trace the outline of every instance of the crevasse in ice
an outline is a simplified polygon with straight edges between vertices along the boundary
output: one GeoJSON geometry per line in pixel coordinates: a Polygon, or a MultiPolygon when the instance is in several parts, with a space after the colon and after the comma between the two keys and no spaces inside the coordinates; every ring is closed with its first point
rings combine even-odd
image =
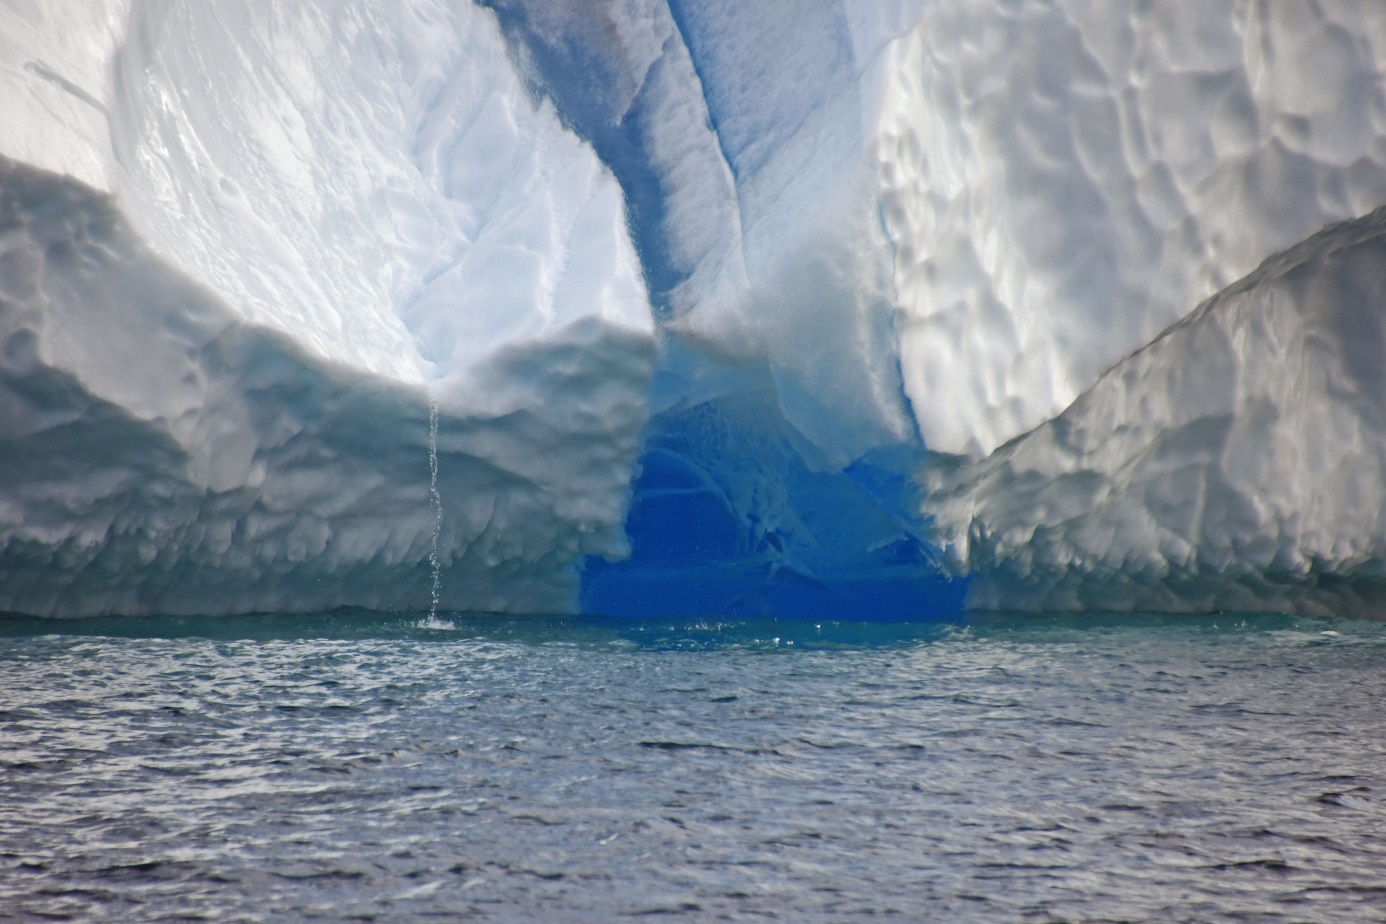
{"type": "Polygon", "coordinates": [[[918,615],[978,606],[1349,608],[1370,613],[1382,529],[1380,424],[1373,209],[1386,200],[1386,9],[1368,0],[1309,4],[1064,2],[592,0],[584,3],[330,0],[122,0],[0,3],[0,418],[0,609],[56,614],[426,607],[433,581],[428,406],[437,403],[440,601],[445,607],[534,612],[918,615]]]}

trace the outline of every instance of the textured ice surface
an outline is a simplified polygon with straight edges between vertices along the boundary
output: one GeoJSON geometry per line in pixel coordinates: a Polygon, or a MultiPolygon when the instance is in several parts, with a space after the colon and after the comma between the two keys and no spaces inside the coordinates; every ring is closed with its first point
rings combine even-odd
{"type": "MultiPolygon", "coordinates": [[[[610,165],[625,188],[653,300],[671,334],[697,346],[722,369],[679,369],[683,387],[655,397],[656,406],[689,397],[685,389],[705,376],[710,397],[726,389],[727,367],[767,369],[770,401],[801,437],[819,466],[840,468],[877,446],[912,440],[915,428],[900,385],[893,327],[891,249],[878,215],[875,167],[868,155],[873,129],[861,74],[872,66],[857,53],[852,25],[840,5],[773,2],[734,4],[688,0],[625,0],[595,6],[492,0],[532,81],[610,165]]],[[[874,54],[884,39],[863,45],[862,54],[874,54]]]]}
{"type": "Polygon", "coordinates": [[[1279,255],[1209,300],[1151,344],[1108,371],[1064,413],[979,462],[939,461],[928,471],[926,511],[934,515],[952,564],[975,572],[970,604],[979,607],[1065,609],[1135,608],[1204,611],[1263,608],[1380,615],[1386,605],[1386,235],[1386,208],[1331,228],[1279,255]]]}
{"type": "Polygon", "coordinates": [[[1059,412],[1109,366],[1266,258],[1336,221],[1364,215],[1386,199],[1386,6],[1374,0],[1327,0],[1321,3],[1165,2],[1134,4],[1119,0],[999,3],[943,0],[930,4],[909,36],[889,47],[889,85],[880,113],[878,145],[882,212],[895,244],[903,376],[926,442],[933,450],[982,454],[1059,412]]]}
{"type": "Polygon", "coordinates": [[[731,4],[678,0],[624,0],[589,9],[517,0],[493,0],[537,83],[610,163],[628,192],[655,301],[675,317],[669,329],[739,362],[762,360],[770,367],[786,418],[838,464],[901,434],[896,340],[908,399],[926,445],[944,452],[983,454],[1062,410],[1105,369],[1265,259],[1333,222],[1364,215],[1386,199],[1386,7],[1369,0],[1303,4],[1098,2],[731,4]]]}
{"type": "Polygon", "coordinates": [[[610,166],[626,191],[635,236],[664,336],[641,467],[627,524],[634,554],[623,563],[588,562],[581,601],[585,610],[623,614],[772,612],[806,616],[858,611],[884,617],[958,609],[963,585],[941,574],[922,541],[910,477],[920,450],[900,383],[892,322],[890,247],[879,218],[862,73],[885,38],[858,46],[845,12],[834,5],[685,3],[633,0],[591,8],[520,0],[493,0],[523,72],[610,166]]]}
{"type": "Polygon", "coordinates": [[[18,101],[0,124],[0,345],[0,460],[0,609],[57,614],[318,609],[359,602],[378,607],[428,606],[435,511],[429,504],[429,400],[437,403],[443,606],[559,612],[575,606],[579,558],[625,551],[622,527],[654,354],[647,299],[615,179],[546,104],[535,104],[514,73],[492,14],[461,4],[299,3],[148,3],[71,17],[7,3],[2,15],[17,25],[4,74],[18,101]]]}
{"type": "MultiPolygon", "coordinates": [[[[1173,333],[1124,365],[1130,401],[1146,400],[1101,446],[1045,456],[1043,426],[1104,372],[1266,257],[1386,202],[1386,7],[1372,0],[0,0],[0,608],[73,613],[426,605],[437,528],[443,603],[451,607],[817,612],[865,601],[884,615],[961,606],[927,543],[923,508],[950,538],[954,567],[978,569],[973,601],[1098,600],[1119,607],[1165,576],[1172,606],[1287,599],[1276,591],[1351,578],[1357,596],[1379,557],[1374,422],[1339,379],[1275,366],[1310,354],[1269,336],[1215,355],[1173,333]],[[1280,446],[1247,476],[1248,462],[1209,464],[1239,433],[1313,436],[1334,474],[1280,446]],[[956,455],[922,502],[910,480],[926,449],[956,455]],[[438,409],[441,518],[430,504],[427,420],[438,409]],[[1103,478],[1111,504],[1080,510],[1072,480],[1103,478]],[[1224,432],[1180,417],[1222,394],[1224,432]],[[1256,403],[1215,372],[1265,378],[1256,403]],[[1055,483],[1010,478],[1005,452],[1055,483]]],[[[1303,268],[1228,293],[1217,305],[1276,295],[1277,311],[1341,320],[1336,341],[1313,334],[1322,369],[1367,368],[1367,245],[1296,255],[1303,268]],[[1315,277],[1305,302],[1284,281],[1315,277]]]]}

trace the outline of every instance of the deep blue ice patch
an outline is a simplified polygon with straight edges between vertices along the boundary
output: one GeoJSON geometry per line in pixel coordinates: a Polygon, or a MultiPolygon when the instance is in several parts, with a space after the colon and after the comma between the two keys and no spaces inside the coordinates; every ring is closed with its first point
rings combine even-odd
{"type": "Polygon", "coordinates": [[[952,615],[963,611],[967,582],[946,575],[915,517],[917,489],[907,474],[914,452],[903,448],[873,454],[838,472],[813,471],[795,447],[787,427],[766,403],[744,393],[658,414],[650,424],[626,526],[633,554],[619,563],[589,558],[583,572],[581,606],[584,613],[633,617],[694,616],[708,614],[816,619],[846,618],[895,621],[952,615]]]}
{"type": "MultiPolygon", "coordinates": [[[[878,450],[842,471],[806,460],[814,451],[788,424],[775,396],[777,385],[763,370],[725,367],[682,346],[667,331],[652,401],[669,409],[656,413],[648,426],[626,526],[633,552],[626,561],[586,560],[583,570],[580,607],[585,614],[642,618],[697,616],[905,620],[961,613],[967,584],[946,575],[923,534],[916,486],[909,474],[921,463],[922,446],[878,450]],[[694,400],[680,382],[719,381],[719,397],[694,400]]],[[[838,87],[850,85],[851,54],[835,9],[809,10],[787,2],[755,9],[679,0],[669,10],[699,78],[714,135],[733,174],[756,169],[774,141],[806,118],[796,107],[816,107],[838,87]],[[794,89],[773,99],[717,77],[771,67],[795,72],[797,79],[762,82],[794,89]],[[790,8],[811,40],[771,61],[758,35],[775,32],[790,8]]],[[[656,319],[662,326],[671,318],[670,294],[691,270],[674,259],[665,226],[670,181],[654,167],[651,88],[659,83],[650,75],[630,100],[608,91],[619,83],[608,36],[594,19],[556,28],[552,8],[532,0],[484,0],[496,14],[517,65],[536,95],[550,98],[566,126],[589,142],[623,188],[632,239],[640,259],[656,319]],[[593,79],[574,82],[571,74],[591,74],[593,79]]]]}

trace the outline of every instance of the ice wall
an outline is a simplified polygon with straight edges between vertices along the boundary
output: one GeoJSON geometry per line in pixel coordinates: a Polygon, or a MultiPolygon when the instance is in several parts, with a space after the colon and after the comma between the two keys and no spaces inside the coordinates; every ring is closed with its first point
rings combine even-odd
{"type": "Polygon", "coordinates": [[[1379,616],[1386,608],[1386,327],[1386,214],[1385,207],[1364,218],[1333,226],[1263,264],[1107,373],[1062,414],[978,462],[939,459],[927,471],[926,511],[934,516],[951,564],[974,574],[970,605],[981,608],[1215,610],[1268,609],[1379,616]]]}
{"type": "Polygon", "coordinates": [[[866,154],[870,138],[860,61],[849,22],[839,5],[778,2],[743,4],[650,0],[574,5],[512,0],[491,0],[536,91],[554,100],[565,120],[587,138],[623,184],[654,303],[670,333],[722,363],[723,371],[686,367],[676,371],[682,382],[673,395],[655,394],[655,405],[684,399],[706,374],[708,396],[725,390],[726,367],[766,369],[776,415],[788,420],[819,467],[841,468],[874,447],[913,439],[914,424],[900,388],[893,324],[890,248],[878,215],[875,171],[866,154]]]}
{"type": "MultiPolygon", "coordinates": [[[[648,613],[674,600],[731,613],[869,607],[894,616],[1020,598],[1032,571],[1036,600],[1096,600],[1096,585],[1152,587],[1150,574],[1201,589],[1207,576],[1366,574],[1372,525],[1353,526],[1336,546],[1297,504],[1329,504],[1297,481],[1285,495],[1223,475],[1170,481],[1159,504],[1128,494],[1159,479],[1107,469],[1086,450],[1044,456],[1044,426],[1112,367],[1271,254],[1386,202],[1386,7],[1368,0],[1311,3],[903,0],[729,3],[710,0],[488,0],[482,5],[431,0],[115,0],[37,4],[0,0],[0,294],[0,414],[17,423],[0,441],[0,608],[65,613],[424,605],[436,535],[445,606],[648,613]],[[1114,504],[1156,524],[1091,527],[1121,536],[1121,560],[1044,518],[1076,505],[1065,465],[1085,483],[1102,471],[1114,504]],[[1165,524],[1174,509],[1221,509],[1243,494],[1283,512],[1229,520],[1226,533],[1165,524]],[[929,515],[976,586],[940,572],[929,515]],[[430,406],[437,408],[440,517],[428,491],[430,406]],[[1010,452],[1056,484],[1041,490],[997,461],[1010,452]],[[1275,534],[1271,560],[1215,551],[1257,547],[1275,534]],[[933,458],[927,499],[912,478],[931,450],[933,458]]],[[[1226,439],[1177,416],[1192,395],[1164,381],[1203,376],[1202,333],[1147,368],[1126,360],[1174,410],[1149,418],[1184,435],[1187,458],[1212,458],[1226,439]]],[[[1172,436],[1133,425],[1112,428],[1104,450],[1129,467],[1172,436]]],[[[1300,355],[1272,338],[1222,363],[1242,371],[1300,355]]],[[[1306,268],[1232,289],[1220,304],[1261,297],[1306,268]]],[[[1345,413],[1370,432],[1370,414],[1336,410],[1337,385],[1312,397],[1317,419],[1345,413]]],[[[1328,281],[1347,247],[1294,258],[1328,281]]],[[[1233,389],[1225,416],[1233,431],[1258,411],[1233,389]]],[[[1294,309],[1307,319],[1344,311],[1319,295],[1294,309]]],[[[1367,292],[1344,281],[1320,285],[1350,300],[1367,292]]],[[[1288,421],[1293,394],[1265,398],[1288,421]]]]}
{"type": "Polygon", "coordinates": [[[905,384],[928,446],[948,453],[984,454],[1059,412],[1107,368],[1270,255],[1337,221],[1365,214],[1386,200],[1386,6],[1370,0],[1289,3],[1080,0],[1002,4],[941,0],[928,5],[909,35],[889,46],[876,146],[883,212],[894,246],[905,384]]]}
{"type": "MultiPolygon", "coordinates": [[[[765,563],[819,580],[859,567],[845,551],[827,567],[806,564],[828,536],[762,528],[851,495],[851,466],[910,456],[882,451],[917,444],[898,397],[903,390],[925,446],[934,451],[981,457],[1060,412],[1101,373],[1270,254],[1386,201],[1386,12],[1372,3],[1294,4],[1125,2],[736,4],[635,0],[578,8],[513,0],[493,0],[524,73],[611,165],[631,201],[642,259],[673,347],[663,351],[647,443],[656,475],[638,480],[630,527],[637,553],[626,569],[655,568],[641,541],[661,550],[678,544],[644,526],[676,497],[727,512],[727,558],[765,563]],[[794,488],[746,493],[726,487],[746,471],[780,487],[795,484],[798,468],[838,476],[844,490],[794,500],[794,488]],[[707,419],[756,419],[763,445],[750,455],[705,432],[707,419]],[[739,396],[742,389],[774,396],[753,413],[739,396]],[[681,467],[680,494],[663,485],[673,457],[681,467]],[[601,74],[592,84],[568,81],[574,72],[601,74]],[[770,536],[775,555],[755,551],[770,536]]],[[[843,501],[862,524],[882,507],[843,501]]],[[[690,547],[680,566],[719,560],[690,547]]],[[[666,516],[704,522],[702,508],[666,516]]],[[[865,546],[893,547],[886,529],[865,546]]],[[[906,521],[903,535],[919,536],[922,521],[906,521]]]]}
{"type": "Polygon", "coordinates": [[[578,560],[626,550],[623,524],[655,351],[643,277],[627,233],[621,190],[588,147],[520,85],[492,14],[465,4],[353,2],[212,4],[151,0],[96,11],[5,4],[4,79],[17,100],[0,123],[0,414],[9,424],[0,436],[0,609],[51,614],[316,610],[349,603],[388,608],[429,606],[435,533],[444,607],[569,612],[576,604],[578,560]],[[430,402],[441,410],[436,442],[441,513],[429,501],[430,402]]]}
{"type": "Polygon", "coordinates": [[[1386,199],[1386,6],[1363,0],[1294,5],[1212,0],[1195,8],[1170,0],[1135,5],[1115,0],[997,4],[950,0],[923,3],[727,4],[689,0],[631,0],[578,6],[492,0],[530,80],[609,163],[627,191],[654,301],[673,317],[668,330],[738,363],[763,362],[772,372],[785,416],[838,466],[876,445],[910,438],[909,413],[930,449],[979,456],[1058,413],[1103,371],[1270,255],[1334,222],[1363,215],[1386,199]]]}

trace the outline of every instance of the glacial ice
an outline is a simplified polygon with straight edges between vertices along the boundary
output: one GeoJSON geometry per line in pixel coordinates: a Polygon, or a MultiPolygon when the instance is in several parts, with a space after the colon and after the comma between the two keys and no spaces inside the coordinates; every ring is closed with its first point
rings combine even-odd
{"type": "Polygon", "coordinates": [[[1329,0],[1323,3],[1167,2],[1135,4],[1113,0],[1001,4],[940,0],[929,5],[911,33],[888,48],[890,76],[878,128],[882,210],[894,244],[904,380],[927,445],[942,452],[982,455],[1057,414],[1109,367],[1266,258],[1334,222],[1362,216],[1386,200],[1386,6],[1373,0],[1329,0]]]}
{"type": "Polygon", "coordinates": [[[662,338],[642,461],[627,522],[634,553],[625,561],[586,563],[581,604],[584,610],[626,615],[764,612],[822,615],[854,608],[879,618],[958,610],[964,585],[940,570],[922,537],[911,476],[919,454],[917,433],[900,384],[892,321],[889,244],[879,219],[856,45],[843,11],[832,5],[676,3],[640,0],[610,4],[595,18],[585,8],[515,0],[492,0],[526,75],[610,166],[624,187],[662,338]],[[784,23],[795,21],[795,42],[783,41],[784,23]],[[571,73],[602,75],[593,82],[573,82],[571,73]]]}
{"type": "Polygon", "coordinates": [[[1372,588],[1382,557],[1379,377],[1373,380],[1378,207],[1386,202],[1386,8],[1372,0],[1315,3],[902,0],[731,3],[714,0],[478,0],[215,0],[0,1],[0,611],[67,614],[427,607],[435,536],[443,607],[532,612],[922,615],[974,606],[1269,607],[1380,613],[1372,588]],[[429,406],[438,408],[438,511],[430,504],[429,406]]]}
{"type": "Polygon", "coordinates": [[[974,571],[970,602],[976,607],[1016,609],[1131,609],[1197,612],[1291,608],[1307,613],[1379,615],[1386,610],[1386,332],[1386,213],[1386,206],[1360,219],[1332,226],[1269,260],[1106,373],[1060,415],[977,462],[940,457],[928,469],[926,501],[953,567],[974,571]]]}
{"type": "Polygon", "coordinates": [[[25,101],[0,126],[0,290],[0,412],[5,420],[0,509],[0,609],[46,614],[316,610],[351,604],[388,609],[427,605],[434,515],[429,505],[428,407],[440,407],[439,487],[446,511],[438,541],[444,607],[557,613],[573,608],[581,557],[626,550],[622,527],[654,357],[653,325],[618,186],[586,145],[524,91],[490,14],[458,4],[265,3],[137,3],[98,15],[6,3],[6,97],[25,101]]]}

